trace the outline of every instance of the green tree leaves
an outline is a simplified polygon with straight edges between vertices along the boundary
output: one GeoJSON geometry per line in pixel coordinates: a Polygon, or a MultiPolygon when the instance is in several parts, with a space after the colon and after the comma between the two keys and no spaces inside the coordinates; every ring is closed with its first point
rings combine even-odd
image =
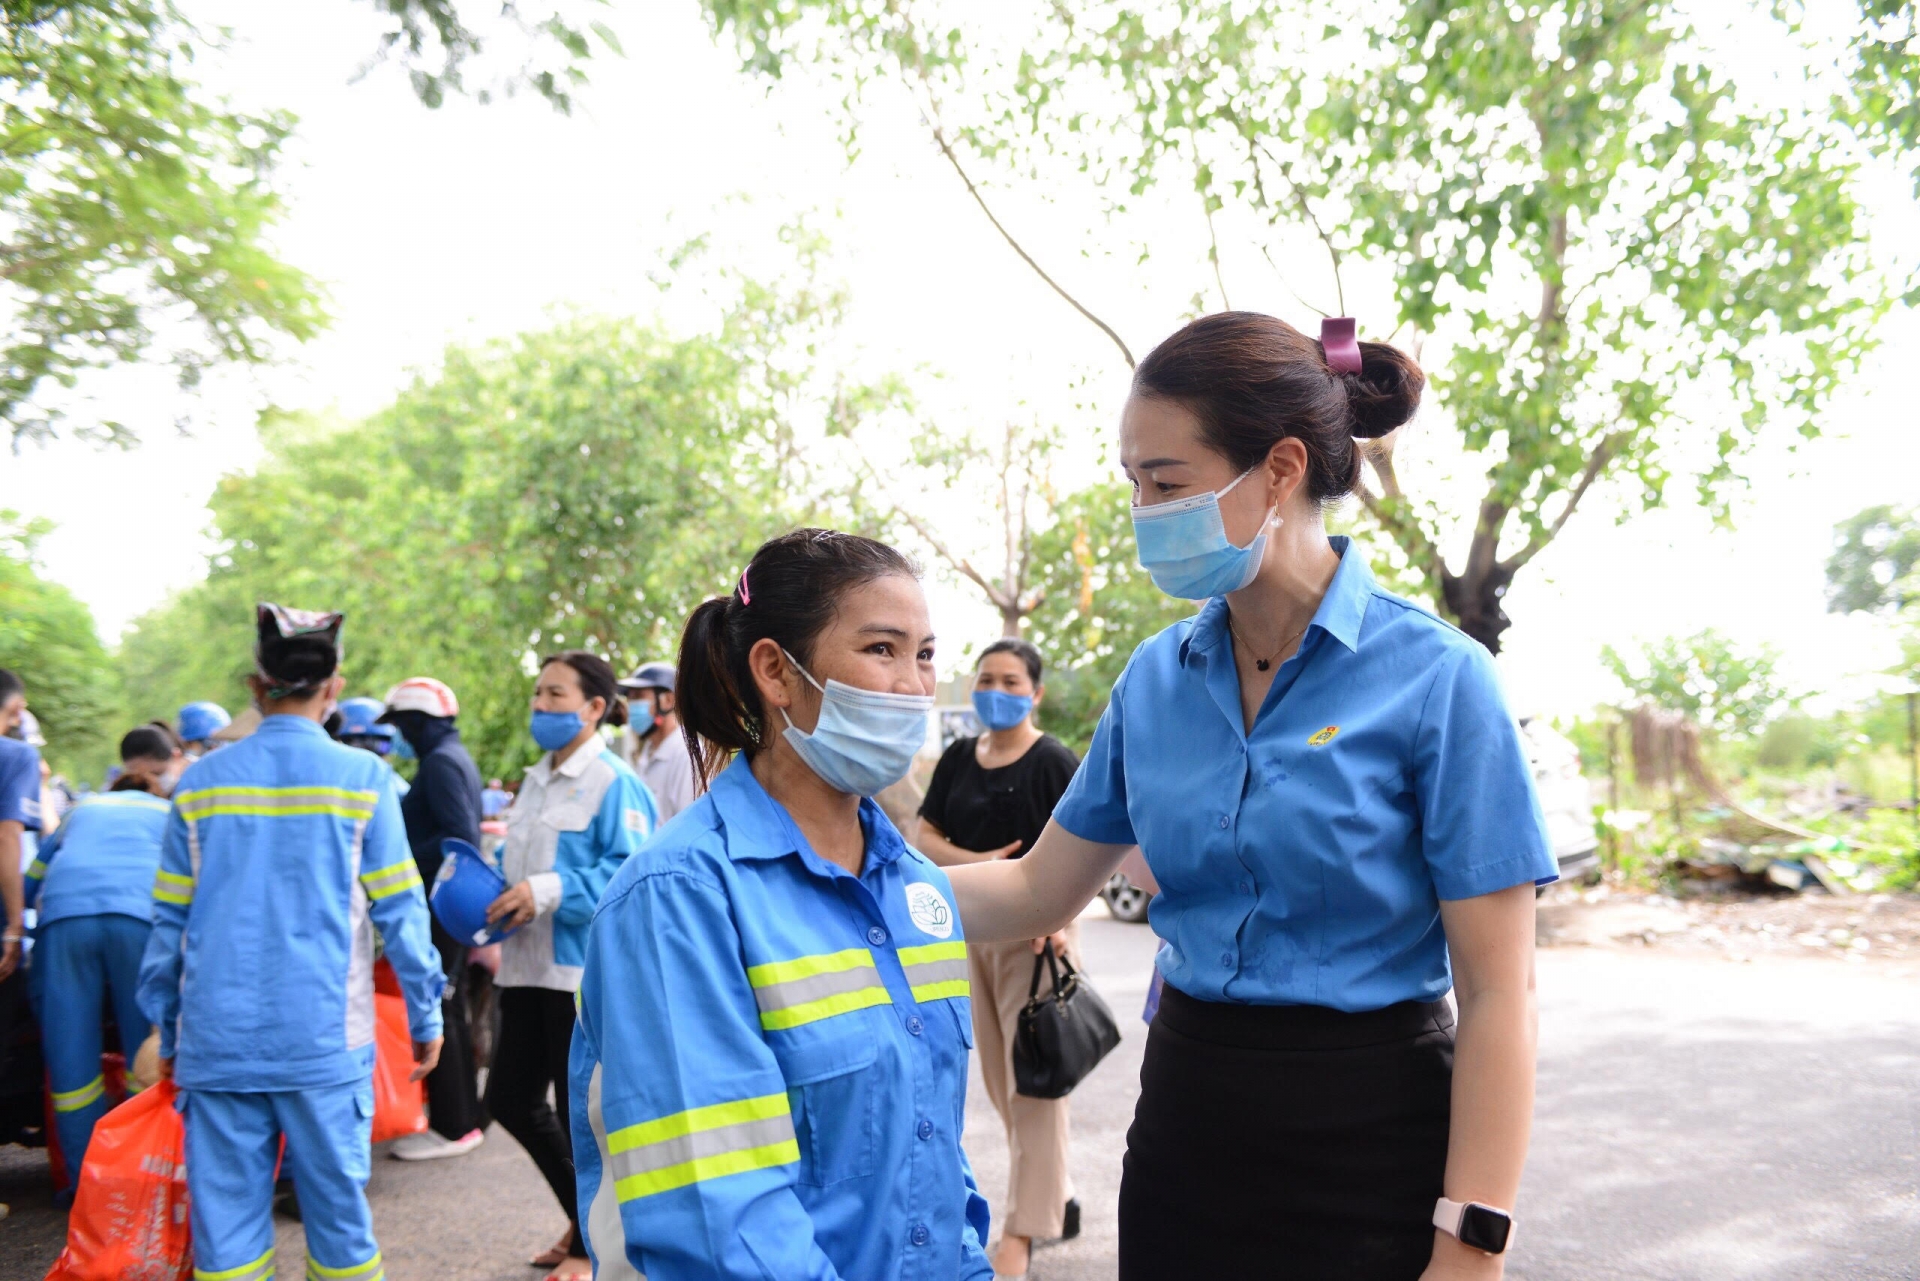
{"type": "Polygon", "coordinates": [[[247,621],[255,599],[346,611],[345,670],[353,692],[380,696],[393,681],[424,673],[449,682],[462,700],[462,726],[484,770],[505,773],[538,755],[524,729],[533,663],[541,653],[575,647],[594,649],[623,670],[646,658],[673,658],[686,613],[705,596],[724,590],[759,541],[804,519],[808,501],[790,491],[781,465],[790,429],[762,373],[792,333],[737,316],[716,335],[676,340],[634,321],[579,319],[509,341],[450,351],[439,376],[418,380],[388,410],[347,428],[298,419],[267,424],[268,459],[256,473],[224,480],[211,504],[224,546],[205,582],[141,621],[125,642],[122,662],[140,714],[165,714],[194,697],[235,704],[248,662],[247,621]]]}
{"type": "Polygon", "coordinates": [[[1708,629],[1688,638],[1670,638],[1642,647],[1642,652],[1629,660],[1609,645],[1602,650],[1602,662],[1638,701],[1685,714],[1704,729],[1729,738],[1752,737],[1792,701],[1775,676],[1776,655],[1769,649],[1745,649],[1714,629],[1708,629]]]}
{"type": "Polygon", "coordinates": [[[34,559],[36,542],[51,529],[45,522],[22,522],[14,512],[0,511],[0,666],[18,673],[27,687],[27,699],[49,743],[45,755],[54,769],[91,779],[110,761],[119,730],[113,722],[118,700],[111,665],[97,637],[91,612],[65,588],[42,579],[34,559]]]}
{"type": "Polygon", "coordinates": [[[1920,583],[1913,578],[1920,563],[1920,511],[1880,505],[1863,510],[1835,527],[1835,545],[1826,568],[1830,612],[1845,613],[1856,611],[1896,612],[1920,597],[1920,583]]]}
{"type": "MultiPolygon", "coordinates": [[[[264,238],[283,209],[270,177],[292,118],[240,114],[209,98],[186,77],[197,34],[166,4],[137,0],[100,0],[64,5],[12,3],[0,18],[0,275],[6,283],[0,376],[0,415],[15,445],[58,433],[83,373],[109,365],[158,358],[174,365],[180,385],[191,389],[212,363],[264,360],[276,333],[304,340],[325,322],[313,281],[272,254],[264,238]]],[[[132,429],[122,422],[82,420],[75,434],[120,444],[132,443],[132,429]]]]}

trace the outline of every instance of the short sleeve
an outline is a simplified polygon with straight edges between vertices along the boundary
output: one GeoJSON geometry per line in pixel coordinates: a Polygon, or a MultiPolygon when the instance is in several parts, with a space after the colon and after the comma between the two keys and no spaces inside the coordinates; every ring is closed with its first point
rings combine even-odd
{"type": "Polygon", "coordinates": [[[920,817],[930,821],[945,835],[952,836],[947,811],[955,778],[960,764],[960,753],[973,751],[974,739],[962,738],[949,745],[938,761],[919,810],[920,817]]]}
{"type": "Polygon", "coordinates": [[[1126,677],[1123,673],[1097,726],[1089,749],[1053,812],[1053,821],[1081,839],[1104,844],[1129,845],[1138,844],[1129,813],[1124,765],[1123,702],[1126,677]]]}
{"type": "Polygon", "coordinates": [[[0,821],[16,821],[29,830],[39,831],[41,825],[40,801],[41,787],[38,751],[32,747],[14,743],[0,755],[0,821]]]}
{"type": "Polygon", "coordinates": [[[1457,900],[1488,894],[1525,883],[1546,884],[1557,878],[1557,868],[1520,731],[1507,704],[1490,656],[1477,644],[1458,649],[1438,673],[1426,699],[1414,745],[1414,789],[1421,817],[1423,852],[1440,899],[1457,900]]]}

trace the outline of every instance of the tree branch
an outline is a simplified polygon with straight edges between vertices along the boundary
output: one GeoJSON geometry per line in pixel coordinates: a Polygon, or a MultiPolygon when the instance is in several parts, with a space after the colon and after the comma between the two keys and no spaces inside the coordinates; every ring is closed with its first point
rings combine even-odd
{"type": "Polygon", "coordinates": [[[927,121],[931,133],[942,153],[961,179],[969,194],[995,229],[1028,267],[1055,292],[1085,318],[1101,330],[1118,348],[1130,370],[1138,364],[1125,343],[1114,329],[1092,312],[1044,270],[996,217],[958,158],[939,124],[929,114],[927,121]]]}
{"type": "Polygon", "coordinates": [[[1332,239],[1313,212],[1300,185],[1292,176],[1290,167],[1282,162],[1263,146],[1249,139],[1249,148],[1263,153],[1276,166],[1294,196],[1296,205],[1321,240],[1329,254],[1336,286],[1337,299],[1341,316],[1346,314],[1340,254],[1332,239]]]}
{"type": "Polygon", "coordinates": [[[1585,495],[1625,442],[1627,433],[1615,432],[1604,438],[1595,448],[1588,460],[1579,481],[1571,492],[1561,512],[1545,530],[1536,532],[1521,551],[1501,564],[1501,568],[1510,573],[1516,572],[1549,544],[1562,530],[1585,495]]]}

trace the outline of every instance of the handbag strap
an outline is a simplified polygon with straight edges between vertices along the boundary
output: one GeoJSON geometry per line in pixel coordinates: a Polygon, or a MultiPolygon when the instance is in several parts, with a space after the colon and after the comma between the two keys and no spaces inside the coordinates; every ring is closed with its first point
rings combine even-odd
{"type": "Polygon", "coordinates": [[[1032,1004],[1037,1001],[1043,966],[1051,972],[1051,986],[1056,999],[1064,996],[1069,981],[1075,976],[1076,972],[1069,959],[1055,953],[1049,938],[1043,942],[1043,948],[1035,957],[1027,1003],[1032,1004]],[[1064,978],[1060,970],[1064,965],[1066,972],[1064,978]]]}

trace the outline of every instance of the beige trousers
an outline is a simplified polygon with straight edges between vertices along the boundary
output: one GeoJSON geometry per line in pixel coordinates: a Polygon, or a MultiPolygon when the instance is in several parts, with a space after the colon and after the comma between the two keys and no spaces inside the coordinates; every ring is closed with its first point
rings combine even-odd
{"type": "MultiPolygon", "coordinates": [[[[1030,942],[1017,941],[968,944],[975,1039],[981,1066],[982,1083],[1005,1127],[1009,1151],[1009,1184],[1006,1200],[994,1215],[1002,1234],[1040,1239],[1059,1237],[1062,1231],[1065,1202],[1074,1195],[1068,1168],[1069,1140],[1068,1099],[1035,1099],[1015,1093],[1012,1054],[1018,1016],[1028,997],[1034,958],[1030,942]]],[[[1078,965],[1078,923],[1068,927],[1069,954],[1078,965]]]]}

